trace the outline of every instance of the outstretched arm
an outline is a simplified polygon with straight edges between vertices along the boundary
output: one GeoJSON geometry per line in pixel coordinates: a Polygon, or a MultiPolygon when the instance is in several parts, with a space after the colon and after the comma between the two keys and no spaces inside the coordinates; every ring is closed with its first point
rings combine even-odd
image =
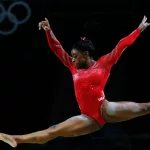
{"type": "Polygon", "coordinates": [[[45,30],[47,39],[48,41],[49,46],[51,49],[55,54],[62,62],[64,65],[70,69],[71,69],[73,62],[72,64],[72,59],[68,54],[63,48],[62,46],[55,36],[49,24],[49,22],[45,17],[45,21],[40,22],[39,25],[39,31],[42,27],[45,30]]]}
{"type": "Polygon", "coordinates": [[[140,34],[140,33],[146,29],[146,27],[150,25],[150,24],[146,22],[147,19],[144,15],[144,17],[138,28],[132,32],[132,33],[125,37],[120,40],[116,46],[111,52],[106,55],[102,56],[99,60],[102,64],[104,67],[111,66],[117,62],[121,55],[124,50],[128,47],[133,44],[140,34]]]}

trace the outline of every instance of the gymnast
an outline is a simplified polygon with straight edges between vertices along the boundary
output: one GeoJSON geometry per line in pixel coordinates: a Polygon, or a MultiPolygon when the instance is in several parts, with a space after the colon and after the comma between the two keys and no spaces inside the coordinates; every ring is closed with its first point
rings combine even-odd
{"type": "Polygon", "coordinates": [[[19,144],[24,143],[33,143],[42,144],[54,139],[58,137],[74,137],[88,134],[94,132],[98,130],[107,123],[113,123],[125,121],[130,120],[134,118],[149,114],[150,112],[150,103],[139,103],[127,101],[113,102],[109,101],[105,96],[104,91],[105,86],[109,77],[112,66],[117,62],[121,55],[124,50],[134,43],[141,33],[150,25],[147,21],[147,17],[145,15],[139,25],[132,33],[125,37],[120,40],[111,52],[101,57],[95,61],[93,57],[95,49],[91,41],[85,38],[86,37],[82,38],[73,45],[71,51],[71,56],[69,56],[55,36],[47,19],[47,18],[39,23],[39,30],[44,29],[48,42],[50,48],[56,55],[60,60],[70,71],[72,75],[73,80],[76,99],[81,112],[81,114],[70,118],[58,124],[52,126],[44,130],[22,135],[12,135],[0,133],[0,140],[1,140],[9,144],[10,146],[15,147],[19,144]]]}

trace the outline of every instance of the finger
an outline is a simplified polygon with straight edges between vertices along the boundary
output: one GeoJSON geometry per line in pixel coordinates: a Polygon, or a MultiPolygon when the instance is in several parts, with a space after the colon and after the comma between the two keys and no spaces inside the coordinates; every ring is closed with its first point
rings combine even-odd
{"type": "Polygon", "coordinates": [[[144,14],[143,22],[146,22],[147,18],[144,14]]]}
{"type": "Polygon", "coordinates": [[[39,25],[39,27],[42,27],[44,24],[44,22],[40,22],[39,25]]]}
{"type": "Polygon", "coordinates": [[[40,22],[38,26],[39,28],[39,30],[41,30],[41,26],[42,26],[40,22]]]}
{"type": "Polygon", "coordinates": [[[145,15],[145,21],[146,23],[147,18],[145,15]]]}
{"type": "Polygon", "coordinates": [[[45,30],[48,30],[50,28],[46,26],[42,28],[45,30]]]}
{"type": "Polygon", "coordinates": [[[48,22],[48,19],[46,17],[45,20],[46,21],[48,22]]]}
{"type": "Polygon", "coordinates": [[[40,24],[42,24],[46,23],[46,21],[41,21],[40,24]]]}
{"type": "Polygon", "coordinates": [[[150,26],[150,23],[147,23],[147,26],[150,26]]]}
{"type": "Polygon", "coordinates": [[[47,24],[46,21],[43,21],[39,23],[39,27],[41,27],[46,24],[47,24]]]}
{"type": "Polygon", "coordinates": [[[150,23],[146,23],[148,22],[144,23],[145,28],[146,27],[150,25],[150,23]]]}
{"type": "Polygon", "coordinates": [[[40,27],[41,26],[41,22],[37,25],[40,27]]]}

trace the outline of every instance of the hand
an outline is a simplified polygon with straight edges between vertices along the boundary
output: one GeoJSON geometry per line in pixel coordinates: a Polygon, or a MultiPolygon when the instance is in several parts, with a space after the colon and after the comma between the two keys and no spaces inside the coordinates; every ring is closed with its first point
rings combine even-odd
{"type": "Polygon", "coordinates": [[[45,21],[41,21],[39,24],[39,29],[40,31],[42,27],[44,30],[49,30],[50,29],[50,25],[48,20],[49,19],[45,18],[45,21]]]}
{"type": "Polygon", "coordinates": [[[144,16],[142,21],[139,26],[139,29],[140,27],[141,31],[144,31],[150,24],[150,23],[147,22],[147,18],[148,17],[144,16]]]}
{"type": "Polygon", "coordinates": [[[0,140],[6,143],[15,148],[17,146],[17,142],[16,142],[14,137],[10,135],[6,134],[0,133],[0,140]]]}

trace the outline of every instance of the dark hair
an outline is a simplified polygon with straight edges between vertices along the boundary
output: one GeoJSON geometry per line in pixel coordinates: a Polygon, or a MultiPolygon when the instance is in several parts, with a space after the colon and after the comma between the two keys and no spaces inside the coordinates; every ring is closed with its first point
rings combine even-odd
{"type": "Polygon", "coordinates": [[[93,57],[91,56],[93,56],[95,51],[95,47],[93,45],[91,41],[84,38],[80,38],[82,39],[80,40],[75,44],[72,46],[72,49],[76,49],[82,51],[83,52],[84,51],[88,51],[89,52],[89,56],[93,57]]]}

